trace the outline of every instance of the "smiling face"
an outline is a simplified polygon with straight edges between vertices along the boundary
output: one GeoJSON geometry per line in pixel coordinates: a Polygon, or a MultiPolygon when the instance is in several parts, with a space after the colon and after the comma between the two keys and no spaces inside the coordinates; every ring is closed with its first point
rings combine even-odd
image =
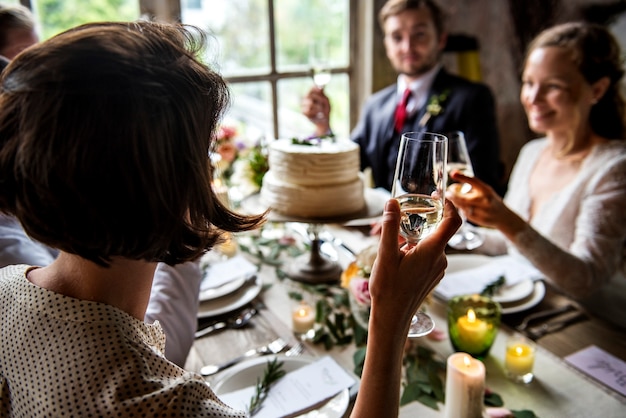
{"type": "Polygon", "coordinates": [[[555,134],[564,133],[587,127],[591,107],[597,99],[592,87],[585,79],[574,62],[571,52],[564,48],[558,47],[540,47],[531,52],[527,59],[523,74],[520,99],[527,115],[529,126],[534,132],[542,134],[555,134]]]}
{"type": "Polygon", "coordinates": [[[444,47],[446,38],[444,34],[438,34],[429,8],[424,7],[417,9],[406,10],[393,16],[388,17],[384,24],[384,30],[385,36],[384,40],[387,56],[396,71],[407,76],[409,81],[418,77],[434,67],[437,63],[444,47]]]}

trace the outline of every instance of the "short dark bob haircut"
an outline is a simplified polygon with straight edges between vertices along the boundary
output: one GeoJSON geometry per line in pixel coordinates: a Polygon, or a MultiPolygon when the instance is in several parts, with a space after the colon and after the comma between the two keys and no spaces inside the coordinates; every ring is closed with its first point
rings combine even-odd
{"type": "Polygon", "coordinates": [[[50,246],[106,266],[115,257],[175,264],[196,259],[218,242],[223,231],[237,232],[257,228],[265,221],[265,214],[244,216],[231,211],[220,203],[211,186],[212,170],[208,156],[217,125],[230,99],[225,80],[197,58],[208,38],[198,29],[188,26],[139,21],[130,23],[100,23],[83,25],[30,48],[15,59],[3,73],[0,90],[0,211],[16,216],[30,236],[50,246]]]}

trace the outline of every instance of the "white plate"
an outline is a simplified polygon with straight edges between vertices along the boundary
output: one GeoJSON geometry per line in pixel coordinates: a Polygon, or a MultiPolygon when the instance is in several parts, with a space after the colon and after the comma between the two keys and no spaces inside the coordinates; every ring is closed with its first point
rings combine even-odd
{"type": "MultiPolygon", "coordinates": [[[[283,369],[287,372],[295,370],[312,363],[317,359],[307,356],[287,357],[283,355],[277,356],[267,356],[259,357],[246,361],[234,366],[223,374],[219,381],[212,385],[212,389],[218,396],[254,385],[257,382],[257,378],[262,377],[268,360],[271,361],[273,357],[277,357],[279,361],[283,362],[283,369]]],[[[349,390],[345,389],[319,408],[298,416],[304,418],[342,418],[348,407],[350,400],[349,390]]]]}
{"type": "Polygon", "coordinates": [[[233,311],[252,301],[260,292],[262,288],[262,282],[261,278],[257,276],[254,283],[244,286],[235,291],[220,298],[203,301],[200,302],[197,316],[200,318],[205,318],[219,315],[233,311]]]}
{"type": "MultiPolygon", "coordinates": [[[[538,304],[542,300],[545,295],[545,284],[541,281],[533,281],[529,279],[508,288],[500,295],[494,296],[494,299],[501,303],[502,309],[502,314],[509,314],[523,311],[531,308],[538,304]]],[[[448,266],[446,272],[454,272],[479,267],[492,261],[491,257],[485,255],[475,254],[451,254],[447,256],[448,262],[448,266]]]]}
{"type": "Polygon", "coordinates": [[[520,301],[530,296],[534,289],[533,281],[531,279],[527,279],[520,282],[514,285],[510,286],[506,286],[500,287],[492,297],[492,299],[500,303],[512,303],[520,301]]]}
{"type": "Polygon", "coordinates": [[[523,300],[510,305],[508,304],[502,304],[501,312],[505,315],[524,311],[529,309],[535,306],[542,301],[545,295],[545,284],[541,281],[535,281],[534,284],[534,291],[529,298],[523,300]]]}
{"type": "Polygon", "coordinates": [[[474,268],[479,267],[490,262],[491,260],[489,256],[478,254],[447,254],[448,265],[445,272],[455,272],[474,268]]]}
{"type": "Polygon", "coordinates": [[[219,298],[226,295],[231,293],[238,289],[245,283],[246,279],[245,277],[241,277],[217,287],[205,289],[200,292],[199,299],[201,301],[206,301],[219,298]]]}

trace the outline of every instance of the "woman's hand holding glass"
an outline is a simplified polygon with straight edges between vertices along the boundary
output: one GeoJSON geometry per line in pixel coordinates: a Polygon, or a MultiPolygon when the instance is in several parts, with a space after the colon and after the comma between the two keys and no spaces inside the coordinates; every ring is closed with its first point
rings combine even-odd
{"type": "MultiPolygon", "coordinates": [[[[443,217],[444,203],[444,191],[446,180],[447,136],[425,132],[408,132],[402,135],[391,194],[399,202],[401,211],[400,234],[408,240],[405,246],[408,250],[415,246],[419,241],[432,233],[437,228],[443,217]]],[[[423,312],[419,312],[413,317],[409,331],[409,337],[418,337],[430,333],[434,327],[434,323],[430,317],[423,312]]]]}
{"type": "MultiPolygon", "coordinates": [[[[462,221],[451,202],[446,202],[443,219],[440,224],[430,235],[411,247],[405,246],[400,248],[397,243],[397,235],[402,215],[398,203],[391,200],[387,203],[382,219],[380,243],[376,260],[373,266],[370,282],[370,293],[372,300],[372,315],[376,315],[380,320],[370,317],[370,323],[386,323],[393,321],[404,320],[414,313],[442,278],[447,264],[444,250],[449,239],[457,230],[462,221]]],[[[392,332],[396,327],[390,326],[379,332],[392,332]]]]}

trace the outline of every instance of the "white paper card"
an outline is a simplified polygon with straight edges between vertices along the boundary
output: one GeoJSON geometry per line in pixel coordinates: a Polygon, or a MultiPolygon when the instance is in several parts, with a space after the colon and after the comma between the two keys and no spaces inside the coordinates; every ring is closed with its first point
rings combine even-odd
{"type": "MultiPolygon", "coordinates": [[[[268,396],[263,403],[259,412],[254,415],[255,418],[273,418],[291,415],[308,408],[332,397],[355,383],[353,378],[328,355],[310,364],[288,373],[271,387],[268,396]]],[[[220,395],[220,399],[225,403],[236,409],[247,410],[251,398],[255,393],[255,387],[251,386],[240,390],[220,395]]]]}
{"type": "Polygon", "coordinates": [[[586,374],[625,396],[626,396],[626,362],[610,354],[596,346],[592,345],[566,357],[565,361],[586,374]]]}
{"type": "Polygon", "coordinates": [[[439,284],[435,289],[435,294],[445,300],[447,300],[455,296],[482,292],[486,286],[496,281],[499,277],[504,276],[506,281],[504,286],[512,286],[517,284],[524,280],[541,278],[543,275],[531,265],[507,255],[503,256],[493,257],[490,262],[482,266],[446,274],[439,284]]]}
{"type": "Polygon", "coordinates": [[[244,256],[239,255],[228,259],[226,261],[209,265],[207,268],[201,283],[200,290],[202,291],[218,287],[237,279],[248,277],[257,272],[257,267],[246,259],[244,256]]]}

